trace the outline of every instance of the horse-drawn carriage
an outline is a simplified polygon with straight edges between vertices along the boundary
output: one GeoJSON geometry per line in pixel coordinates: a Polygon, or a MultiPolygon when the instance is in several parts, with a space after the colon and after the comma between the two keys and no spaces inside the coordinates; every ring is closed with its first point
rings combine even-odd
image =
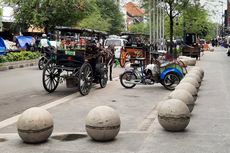
{"type": "Polygon", "coordinates": [[[152,45],[148,44],[148,35],[134,34],[130,34],[124,33],[129,36],[127,38],[128,42],[122,51],[120,60],[121,66],[125,66],[125,62],[128,61],[130,62],[130,68],[126,68],[126,69],[120,76],[120,82],[123,87],[128,88],[132,88],[138,84],[145,85],[152,85],[156,83],[161,83],[165,88],[173,91],[187,72],[186,67],[182,61],[174,60],[175,59],[170,60],[167,58],[165,53],[161,53],[156,50],[157,47],[152,45]],[[162,60],[158,59],[160,55],[162,58],[162,60]]]}
{"type": "Polygon", "coordinates": [[[57,38],[61,40],[61,46],[57,49],[55,53],[53,53],[51,59],[48,61],[43,70],[43,85],[46,91],[51,92],[55,91],[57,87],[60,82],[66,81],[66,86],[70,88],[73,87],[77,87],[82,95],[87,95],[92,87],[92,83],[99,83],[102,88],[106,86],[108,78],[108,70],[107,66],[103,61],[103,57],[100,52],[101,48],[97,46],[95,41],[102,40],[106,33],[87,29],[82,29],[67,27],[56,27],[57,34],[57,38]]]}
{"type": "Polygon", "coordinates": [[[197,41],[197,35],[194,33],[187,33],[186,36],[185,40],[185,44],[182,49],[182,54],[183,56],[196,57],[194,58],[198,59],[200,58],[201,48],[198,42],[197,41]]]}
{"type": "MultiPolygon", "coordinates": [[[[125,46],[121,51],[120,58],[120,66],[123,67],[125,66],[125,63],[131,59],[140,58],[145,58],[147,63],[149,58],[149,47],[147,46],[148,42],[148,40],[149,36],[147,35],[142,34],[126,33],[121,33],[121,37],[127,39],[127,42],[125,46]]],[[[146,62],[145,64],[147,64],[146,62]]]]}

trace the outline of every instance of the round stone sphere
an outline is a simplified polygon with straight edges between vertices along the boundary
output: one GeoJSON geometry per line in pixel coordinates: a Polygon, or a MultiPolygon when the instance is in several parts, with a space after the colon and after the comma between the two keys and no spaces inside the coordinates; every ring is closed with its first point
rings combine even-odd
{"type": "Polygon", "coordinates": [[[197,91],[199,89],[200,85],[196,79],[189,77],[184,77],[181,81],[180,83],[182,83],[186,82],[191,84],[196,87],[197,91]]]}
{"type": "Polygon", "coordinates": [[[184,66],[188,66],[189,64],[189,60],[185,58],[181,58],[180,60],[186,65],[184,66]]]}
{"type": "Polygon", "coordinates": [[[200,85],[202,81],[202,79],[199,75],[195,73],[189,72],[189,73],[184,76],[187,77],[191,77],[197,80],[197,81],[200,85]]]}
{"type": "Polygon", "coordinates": [[[120,128],[120,119],[119,115],[113,108],[106,106],[98,106],[90,111],[87,116],[86,119],[86,130],[89,136],[93,139],[97,141],[109,141],[115,138],[119,132],[120,128]]]}
{"type": "Polygon", "coordinates": [[[22,140],[27,143],[38,143],[46,141],[52,133],[53,129],[53,120],[51,115],[47,110],[37,107],[33,107],[31,108],[26,110],[22,113],[17,122],[17,127],[18,133],[22,140]]]}
{"type": "Polygon", "coordinates": [[[158,120],[161,126],[165,129],[169,131],[182,131],[186,128],[189,123],[190,119],[190,112],[188,108],[181,100],[175,99],[170,99],[168,100],[167,100],[163,103],[160,106],[158,112],[158,120]]]}
{"type": "Polygon", "coordinates": [[[189,64],[187,65],[191,66],[195,66],[196,64],[196,58],[189,58],[188,62],[189,64]]]}
{"type": "Polygon", "coordinates": [[[202,76],[204,76],[204,70],[201,68],[197,66],[194,67],[190,70],[197,70],[201,72],[202,76]]]}
{"type": "Polygon", "coordinates": [[[185,103],[189,109],[189,110],[191,113],[194,107],[195,101],[192,95],[187,91],[183,89],[176,89],[178,90],[174,90],[173,93],[172,91],[168,97],[170,99],[178,99],[185,103]]]}
{"type": "Polygon", "coordinates": [[[168,97],[158,103],[156,107],[157,112],[158,111],[161,105],[167,100],[168,100],[168,97]]]}
{"type": "Polygon", "coordinates": [[[202,80],[203,79],[203,75],[201,71],[194,69],[189,72],[189,73],[198,75],[201,79],[202,80]]]}
{"type": "Polygon", "coordinates": [[[183,83],[179,83],[179,85],[175,88],[176,90],[179,89],[183,89],[187,91],[193,96],[194,100],[195,101],[196,101],[198,94],[198,92],[196,88],[194,88],[196,87],[191,84],[186,82],[181,82],[183,83]]]}

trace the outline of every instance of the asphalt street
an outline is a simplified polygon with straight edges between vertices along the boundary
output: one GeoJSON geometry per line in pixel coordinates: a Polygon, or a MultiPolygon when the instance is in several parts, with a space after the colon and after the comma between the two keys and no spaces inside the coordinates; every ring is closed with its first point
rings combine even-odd
{"type": "Polygon", "coordinates": [[[68,89],[63,85],[60,86],[57,91],[51,94],[48,94],[44,89],[42,85],[42,72],[40,69],[39,71],[37,67],[26,67],[28,68],[12,69],[14,70],[2,71],[0,73],[0,110],[1,108],[0,115],[0,121],[13,116],[20,113],[26,109],[27,109],[33,106],[40,106],[58,99],[73,93],[76,92],[76,89],[68,89]]]}
{"type": "Polygon", "coordinates": [[[221,48],[215,48],[215,52],[206,52],[205,54],[197,64],[205,70],[205,74],[196,104],[192,113],[191,119],[189,124],[185,131],[181,132],[167,132],[158,124],[156,107],[158,103],[164,99],[170,92],[166,90],[159,84],[151,86],[138,86],[133,89],[128,90],[123,88],[117,80],[110,82],[106,88],[100,90],[94,87],[90,94],[83,97],[77,95],[80,93],[74,93],[77,97],[49,108],[48,111],[52,114],[54,121],[54,130],[52,135],[48,141],[44,143],[35,145],[27,144],[23,143],[17,134],[17,130],[15,122],[4,127],[0,128],[0,153],[59,153],[102,153],[185,153],[230,153],[230,136],[229,132],[230,126],[230,107],[229,103],[230,71],[229,67],[230,63],[230,59],[226,54],[226,50],[221,48]],[[114,141],[106,142],[95,142],[88,137],[85,128],[85,118],[88,112],[93,108],[102,105],[112,106],[120,115],[121,121],[121,129],[119,134],[114,141]]]}
{"type": "MultiPolygon", "coordinates": [[[[66,88],[65,83],[59,85],[56,91],[50,94],[45,91],[42,85],[42,71],[37,68],[37,66],[29,67],[9,70],[7,71],[0,71],[0,121],[21,113],[28,108],[37,106],[41,106],[59,99],[72,94],[78,91],[77,88],[66,88]]],[[[117,77],[122,70],[121,68],[115,68],[114,71],[113,77],[117,77]]]]}

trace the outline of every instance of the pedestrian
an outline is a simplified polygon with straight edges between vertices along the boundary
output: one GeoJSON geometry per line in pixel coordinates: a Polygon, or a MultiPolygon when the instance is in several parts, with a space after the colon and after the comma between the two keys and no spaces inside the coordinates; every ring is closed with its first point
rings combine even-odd
{"type": "Polygon", "coordinates": [[[211,41],[212,47],[214,47],[215,46],[215,42],[213,38],[211,41]]]}
{"type": "Polygon", "coordinates": [[[42,34],[42,37],[40,41],[39,46],[41,47],[41,51],[43,52],[49,50],[49,48],[51,45],[48,39],[47,40],[47,35],[46,34],[42,34]]]}

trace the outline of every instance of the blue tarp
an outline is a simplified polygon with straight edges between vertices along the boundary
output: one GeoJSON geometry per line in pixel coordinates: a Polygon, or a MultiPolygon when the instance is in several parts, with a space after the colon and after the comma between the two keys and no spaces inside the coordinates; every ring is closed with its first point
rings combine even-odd
{"type": "Polygon", "coordinates": [[[32,36],[17,36],[16,39],[16,43],[19,48],[26,48],[27,46],[28,44],[29,46],[32,42],[32,36]]]}
{"type": "Polygon", "coordinates": [[[1,55],[5,54],[6,50],[6,46],[4,42],[4,40],[1,36],[0,39],[0,55],[1,55]]]}

